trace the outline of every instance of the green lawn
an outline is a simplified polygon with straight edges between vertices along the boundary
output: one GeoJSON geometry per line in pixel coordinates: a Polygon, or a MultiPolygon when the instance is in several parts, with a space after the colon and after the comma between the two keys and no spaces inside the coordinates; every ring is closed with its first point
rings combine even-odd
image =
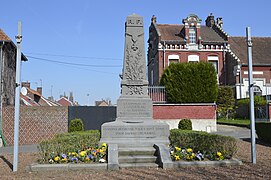
{"type": "Polygon", "coordinates": [[[225,119],[218,119],[217,122],[217,124],[221,124],[232,125],[244,127],[249,127],[250,123],[250,120],[248,119],[227,119],[229,120],[225,119]]]}

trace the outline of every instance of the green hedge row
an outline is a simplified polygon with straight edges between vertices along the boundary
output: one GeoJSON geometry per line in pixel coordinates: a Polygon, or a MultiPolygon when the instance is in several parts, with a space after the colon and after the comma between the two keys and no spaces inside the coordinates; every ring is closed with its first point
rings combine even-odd
{"type": "Polygon", "coordinates": [[[99,143],[100,137],[100,131],[98,130],[91,130],[87,131],[79,131],[71,133],[65,133],[56,135],[53,139],[45,141],[42,141],[39,145],[39,149],[43,157],[49,157],[51,152],[58,153],[63,153],[65,154],[69,152],[76,152],[79,150],[85,149],[91,147],[97,147],[99,143]]]}
{"type": "Polygon", "coordinates": [[[256,133],[258,136],[258,138],[268,143],[271,143],[271,123],[269,122],[270,123],[264,122],[260,123],[256,123],[256,133]]]}
{"type": "Polygon", "coordinates": [[[236,141],[235,139],[231,137],[213,134],[210,134],[206,132],[194,131],[181,130],[177,129],[174,129],[170,130],[170,139],[171,145],[175,147],[188,148],[192,148],[195,152],[199,151],[211,156],[219,152],[223,153],[223,157],[230,158],[236,153],[237,149],[236,141]]]}
{"type": "MultiPolygon", "coordinates": [[[[254,105],[257,106],[261,106],[266,105],[267,102],[266,101],[264,97],[258,96],[254,96],[254,105]]],[[[246,98],[238,100],[237,104],[238,106],[242,105],[246,105],[249,106],[250,99],[249,98],[246,98]]]]}

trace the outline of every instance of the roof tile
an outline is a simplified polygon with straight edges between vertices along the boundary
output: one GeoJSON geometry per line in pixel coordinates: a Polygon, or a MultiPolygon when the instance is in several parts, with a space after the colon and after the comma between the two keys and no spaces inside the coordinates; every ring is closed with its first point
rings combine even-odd
{"type": "MultiPolygon", "coordinates": [[[[166,24],[157,24],[157,28],[158,28],[161,34],[161,40],[170,41],[175,41],[177,40],[184,41],[185,38],[184,35],[183,31],[184,25],[166,24]]],[[[225,42],[225,40],[215,32],[212,28],[205,26],[201,26],[200,31],[201,29],[201,37],[203,42],[225,42]]]]}
{"type": "Polygon", "coordinates": [[[0,41],[11,41],[11,39],[6,35],[2,29],[0,29],[0,41]]]}
{"type": "MultiPolygon", "coordinates": [[[[252,52],[253,64],[262,65],[270,65],[271,63],[271,52],[271,37],[252,37],[252,44],[253,42],[252,52]]],[[[240,60],[242,64],[248,64],[247,61],[247,48],[246,37],[231,37],[231,40],[230,45],[231,49],[237,56],[240,60]]]]}

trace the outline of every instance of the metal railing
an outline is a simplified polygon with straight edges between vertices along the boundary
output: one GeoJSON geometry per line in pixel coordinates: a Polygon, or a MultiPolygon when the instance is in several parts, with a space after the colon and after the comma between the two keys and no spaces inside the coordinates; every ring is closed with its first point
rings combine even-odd
{"type": "Polygon", "coordinates": [[[154,104],[155,103],[166,103],[166,94],[165,87],[163,86],[149,86],[148,89],[148,94],[152,100],[154,104]]]}

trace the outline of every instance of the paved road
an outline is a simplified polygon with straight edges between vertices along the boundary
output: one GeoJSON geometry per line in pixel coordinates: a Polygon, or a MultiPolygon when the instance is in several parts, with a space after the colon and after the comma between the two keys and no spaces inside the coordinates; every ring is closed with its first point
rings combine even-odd
{"type": "Polygon", "coordinates": [[[237,139],[246,139],[250,138],[250,129],[244,127],[240,127],[225,125],[219,125],[218,123],[217,128],[217,132],[214,132],[214,134],[218,134],[222,135],[229,136],[233,137],[237,139]]]}
{"type": "MultiPolygon", "coordinates": [[[[32,145],[27,145],[19,146],[19,152],[38,152],[38,149],[36,144],[32,145]]],[[[9,146],[7,147],[0,147],[0,155],[5,154],[13,154],[14,148],[13,146],[9,146]]]]}

